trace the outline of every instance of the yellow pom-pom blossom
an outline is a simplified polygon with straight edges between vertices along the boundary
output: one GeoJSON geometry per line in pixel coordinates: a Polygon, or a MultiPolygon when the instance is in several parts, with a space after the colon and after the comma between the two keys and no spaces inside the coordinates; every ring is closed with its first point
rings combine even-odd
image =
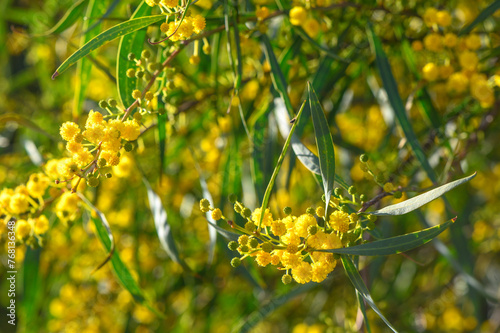
{"type": "Polygon", "coordinates": [[[314,226],[318,224],[317,223],[315,217],[309,214],[303,214],[296,221],[294,230],[297,235],[304,238],[308,236],[308,229],[310,226],[314,226]]]}
{"type": "Polygon", "coordinates": [[[439,70],[437,66],[433,63],[428,63],[423,67],[422,72],[424,79],[428,81],[434,81],[438,79],[439,74],[439,70]]]}
{"type": "Polygon", "coordinates": [[[320,29],[320,25],[317,20],[314,19],[314,18],[310,18],[303,22],[302,27],[307,34],[312,38],[316,38],[318,36],[320,29]]]}
{"type": "Polygon", "coordinates": [[[307,13],[306,9],[300,6],[296,6],[291,9],[289,13],[290,20],[290,24],[299,26],[300,25],[305,21],[307,17],[307,13]]]}
{"type": "Polygon", "coordinates": [[[462,93],[466,91],[469,85],[469,80],[467,76],[463,73],[461,72],[457,72],[452,74],[449,78],[447,82],[447,90],[450,92],[458,94],[462,93]]]}
{"type": "Polygon", "coordinates": [[[206,22],[204,17],[200,15],[197,15],[192,18],[193,31],[198,34],[205,28],[206,24],[206,22]]]}
{"type": "Polygon", "coordinates": [[[451,48],[455,47],[457,45],[458,39],[457,35],[453,33],[446,33],[444,36],[442,41],[444,46],[451,48]]]}
{"type": "Polygon", "coordinates": [[[417,41],[413,41],[411,45],[412,49],[417,52],[420,51],[422,51],[424,46],[423,47],[423,43],[419,40],[415,40],[417,41]]]}
{"type": "Polygon", "coordinates": [[[15,193],[10,197],[9,206],[9,211],[13,213],[14,214],[21,214],[27,212],[29,208],[29,196],[23,193],[15,193]]]}
{"type": "Polygon", "coordinates": [[[439,26],[444,27],[448,27],[451,23],[451,17],[449,12],[444,10],[443,10],[436,12],[436,21],[439,26]]]}
{"type": "MultiPolygon", "coordinates": [[[[273,221],[272,212],[271,214],[268,208],[265,211],[264,216],[262,221],[262,225],[265,226],[271,226],[271,225],[273,221]]],[[[255,224],[258,225],[261,217],[261,208],[256,208],[258,209],[255,209],[252,215],[252,219],[255,224]]]]}
{"type": "Polygon", "coordinates": [[[340,211],[334,211],[330,216],[329,222],[333,229],[340,232],[340,233],[344,233],[348,231],[349,229],[349,222],[350,224],[349,216],[347,213],[340,211]]]}
{"type": "Polygon", "coordinates": [[[269,16],[269,10],[268,8],[264,6],[265,7],[257,7],[256,12],[255,10],[255,14],[256,16],[258,21],[262,21],[263,20],[269,16]]]}
{"type": "Polygon", "coordinates": [[[134,120],[128,120],[123,123],[123,127],[121,135],[124,140],[131,141],[137,140],[140,134],[140,126],[138,122],[134,120]]]}
{"type": "Polygon", "coordinates": [[[433,52],[437,52],[441,51],[442,47],[442,36],[437,33],[432,33],[427,35],[424,39],[424,45],[426,49],[433,52]]]}
{"type": "Polygon", "coordinates": [[[39,235],[43,234],[47,232],[49,228],[49,222],[45,215],[42,215],[40,216],[34,220],[34,230],[35,234],[39,235]]]}
{"type": "Polygon", "coordinates": [[[45,174],[41,173],[31,174],[29,180],[26,185],[28,191],[31,197],[40,197],[44,194],[50,183],[49,179],[45,174]]]}
{"type": "Polygon", "coordinates": [[[61,125],[60,130],[60,134],[63,139],[67,141],[71,141],[79,132],[80,134],[80,129],[79,127],[76,123],[72,122],[66,122],[61,125]]]}
{"type": "Polygon", "coordinates": [[[178,6],[178,0],[162,0],[161,3],[163,5],[169,8],[174,8],[178,6]]]}
{"type": "Polygon", "coordinates": [[[77,194],[69,192],[64,192],[61,196],[55,207],[56,214],[62,221],[73,220],[76,216],[80,199],[77,194]]]}
{"type": "Polygon", "coordinates": [[[490,107],[493,105],[495,99],[494,96],[494,92],[486,80],[482,79],[477,79],[471,82],[471,92],[472,96],[480,102],[481,106],[485,108],[490,107]]]}
{"type": "Polygon", "coordinates": [[[472,35],[467,36],[465,40],[465,44],[468,49],[472,50],[476,50],[480,48],[481,46],[481,39],[479,35],[475,34],[470,34],[472,35]]]}
{"type": "Polygon", "coordinates": [[[292,276],[296,282],[303,284],[310,282],[313,276],[311,264],[307,262],[303,262],[295,268],[292,269],[292,276]]]}
{"type": "Polygon", "coordinates": [[[20,240],[25,240],[30,235],[32,228],[28,221],[21,219],[16,222],[16,238],[20,240]]]}
{"type": "Polygon", "coordinates": [[[438,13],[437,9],[433,8],[427,8],[424,13],[423,18],[425,24],[429,27],[437,23],[438,19],[438,13]]]}
{"type": "Polygon", "coordinates": [[[471,71],[475,71],[479,62],[478,56],[477,56],[475,52],[465,51],[466,52],[462,52],[459,56],[459,60],[461,67],[465,70],[471,71]]]}

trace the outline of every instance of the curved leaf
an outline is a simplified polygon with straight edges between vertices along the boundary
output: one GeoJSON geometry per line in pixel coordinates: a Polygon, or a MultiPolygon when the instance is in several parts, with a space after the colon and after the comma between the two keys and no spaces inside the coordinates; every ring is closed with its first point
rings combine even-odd
{"type": "Polygon", "coordinates": [[[436,237],[450,226],[456,219],[456,217],[442,224],[415,232],[407,234],[375,241],[355,246],[345,248],[322,250],[319,251],[323,252],[369,256],[387,255],[398,254],[415,248],[427,243],[436,237]]]}
{"type": "MultiPolygon", "coordinates": [[[[291,140],[291,146],[295,154],[301,163],[310,171],[314,174],[321,175],[318,157],[307,148],[299,139],[296,134],[293,134],[291,140]]],[[[276,98],[274,101],[275,106],[274,111],[275,117],[276,117],[279,130],[284,139],[288,136],[290,131],[289,120],[287,113],[286,108],[281,99],[276,98]]],[[[335,180],[340,186],[346,190],[348,190],[349,186],[339,175],[335,174],[335,180]]]]}
{"type": "MultiPolygon", "coordinates": [[[[304,101],[296,117],[289,134],[287,139],[284,145],[281,153],[278,159],[277,164],[274,170],[265,192],[262,203],[261,210],[263,213],[267,207],[267,206],[275,180],[278,174],[290,144],[291,138],[296,127],[299,122],[302,112],[307,101],[304,101]]],[[[260,230],[263,218],[265,213],[260,214],[260,219],[258,225],[258,230],[260,230]]]]}
{"type": "Polygon", "coordinates": [[[119,37],[126,35],[155,23],[165,18],[164,14],[140,18],[132,19],[117,25],[103,32],[91,40],[82,47],[76,51],[62,63],[52,76],[52,79],[54,79],[77,61],[106,43],[119,37]]]}
{"type": "Polygon", "coordinates": [[[313,121],[316,142],[318,150],[321,175],[324,189],[326,206],[325,211],[325,216],[327,216],[330,198],[334,189],[335,167],[335,155],[333,142],[326,118],[322,107],[311,84],[308,82],[308,91],[311,114],[313,121]]]}
{"type": "MultiPolygon", "coordinates": [[[[91,74],[92,67],[91,58],[85,58],[80,62],[78,63],[76,76],[75,93],[73,101],[73,115],[78,117],[82,112],[82,108],[91,74]]],[[[89,29],[90,24],[95,21],[92,18],[101,16],[105,9],[105,2],[101,0],[90,0],[86,12],[86,19],[83,24],[82,30],[86,30],[85,31],[80,40],[80,46],[84,45],[98,34],[101,30],[101,24],[95,24],[93,29],[89,29]]]]}
{"type": "Polygon", "coordinates": [[[490,16],[500,9],[500,0],[496,0],[483,10],[476,18],[476,19],[467,26],[462,29],[458,34],[458,36],[462,36],[471,32],[474,27],[478,24],[482,22],[490,16]]]}
{"type": "Polygon", "coordinates": [[[143,292],[127,267],[120,258],[118,253],[115,249],[114,240],[109,224],[104,214],[99,210],[82,195],[80,193],[79,196],[86,204],[98,217],[90,217],[96,229],[96,235],[105,249],[109,254],[108,259],[96,269],[106,264],[110,256],[111,260],[112,268],[120,283],[133,297],[135,301],[145,306],[158,316],[163,318],[163,315],[158,310],[151,306],[144,296],[143,292]]]}
{"type": "Polygon", "coordinates": [[[392,72],[392,70],[381,43],[379,39],[374,32],[372,25],[368,25],[368,33],[372,49],[374,52],[376,57],[375,61],[381,77],[384,88],[388,96],[389,101],[396,118],[404,133],[406,138],[414,153],[430,180],[436,184],[437,178],[434,171],[430,165],[421,146],[411,125],[401,98],[398,91],[398,87],[392,72]]]}
{"type": "MultiPolygon", "coordinates": [[[[118,49],[117,60],[117,83],[118,95],[124,107],[127,107],[135,101],[132,96],[133,89],[136,89],[137,81],[136,77],[129,78],[126,74],[127,70],[133,65],[128,59],[128,54],[131,53],[137,55],[141,53],[146,36],[146,30],[144,29],[121,37],[118,49]]],[[[133,19],[149,15],[153,9],[143,1],[130,18],[133,19]]]]}
{"type": "Polygon", "coordinates": [[[162,204],[161,199],[153,190],[148,182],[144,176],[143,181],[147,189],[147,193],[150,209],[153,215],[155,225],[160,242],[163,248],[171,259],[178,264],[182,264],[182,260],[181,260],[171,232],[171,228],[167,220],[167,213],[164,208],[162,204]]]}
{"type": "Polygon", "coordinates": [[[79,0],[74,3],[68,10],[62,18],[58,21],[54,27],[44,33],[38,36],[44,36],[61,33],[70,27],[81,17],[86,4],[87,0],[79,0]]]}
{"type": "Polygon", "coordinates": [[[374,302],[369,291],[360,275],[358,271],[351,260],[347,255],[343,254],[342,253],[341,258],[346,274],[356,289],[370,306],[379,316],[386,324],[392,331],[397,333],[397,331],[383,315],[374,302]]]}
{"type": "Polygon", "coordinates": [[[386,215],[402,215],[410,212],[438,198],[447,192],[451,190],[460,185],[469,181],[476,176],[476,172],[470,176],[454,181],[407,200],[394,205],[388,206],[376,211],[370,212],[369,214],[381,216],[386,215]]]}

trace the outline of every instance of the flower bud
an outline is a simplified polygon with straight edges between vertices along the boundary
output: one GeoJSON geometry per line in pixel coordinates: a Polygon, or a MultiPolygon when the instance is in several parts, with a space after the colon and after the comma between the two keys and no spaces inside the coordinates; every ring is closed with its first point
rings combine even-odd
{"type": "Polygon", "coordinates": [[[350,186],[348,190],[348,193],[351,195],[353,195],[357,193],[357,189],[353,186],[350,186]]]}
{"type": "Polygon", "coordinates": [[[311,236],[316,234],[318,230],[318,227],[316,225],[312,225],[308,227],[308,231],[307,229],[309,235],[311,235],[311,236]]]}
{"type": "Polygon", "coordinates": [[[402,197],[402,192],[400,191],[395,191],[393,194],[394,198],[399,199],[402,197]]]}
{"type": "Polygon", "coordinates": [[[222,213],[220,209],[218,208],[217,208],[213,210],[211,215],[212,219],[216,220],[216,221],[221,219],[222,217],[222,213]]]}
{"type": "Polygon", "coordinates": [[[310,215],[314,215],[315,213],[315,212],[314,208],[310,207],[309,207],[306,209],[306,213],[310,215]]]}
{"type": "Polygon", "coordinates": [[[285,215],[290,215],[292,212],[292,208],[287,206],[287,207],[284,208],[283,211],[285,215]]]}
{"type": "Polygon", "coordinates": [[[360,161],[363,163],[367,163],[369,159],[368,155],[366,154],[362,154],[360,157],[360,161]]]}
{"type": "Polygon", "coordinates": [[[249,232],[253,232],[256,228],[255,224],[253,222],[249,221],[245,224],[244,228],[249,232]]]}
{"type": "Polygon", "coordinates": [[[97,187],[99,184],[99,179],[97,177],[91,176],[87,179],[87,185],[90,187],[97,187]]]}
{"type": "Polygon", "coordinates": [[[284,276],[283,274],[282,280],[283,284],[290,284],[292,282],[292,278],[291,275],[287,274],[285,274],[284,276]]]}
{"type": "Polygon", "coordinates": [[[232,251],[236,251],[238,247],[239,246],[237,242],[233,241],[232,241],[228,243],[228,248],[232,251]]]}
{"type": "Polygon", "coordinates": [[[250,247],[251,248],[257,248],[259,244],[258,240],[255,238],[250,238],[248,244],[250,247]]]}
{"type": "Polygon", "coordinates": [[[241,265],[241,259],[237,257],[236,257],[232,259],[231,262],[231,266],[235,268],[241,265]]]}
{"type": "Polygon", "coordinates": [[[250,209],[248,208],[244,208],[241,213],[241,215],[245,218],[250,218],[250,217],[252,213],[250,209]]]}
{"type": "Polygon", "coordinates": [[[270,242],[266,242],[262,244],[261,247],[263,251],[268,253],[272,252],[272,251],[274,248],[273,244],[270,243],[270,242]]]}

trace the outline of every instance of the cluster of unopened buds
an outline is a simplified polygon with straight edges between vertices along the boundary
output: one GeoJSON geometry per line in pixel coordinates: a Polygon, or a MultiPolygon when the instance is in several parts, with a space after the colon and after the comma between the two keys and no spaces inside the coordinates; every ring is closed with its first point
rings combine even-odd
{"type": "MultiPolygon", "coordinates": [[[[329,202],[333,210],[325,219],[325,208],[321,206],[314,209],[309,207],[306,212],[298,216],[292,215],[292,210],[289,206],[283,210],[285,217],[275,219],[269,209],[265,209],[261,222],[261,208],[257,208],[253,212],[232,196],[229,198],[234,204],[234,211],[247,221],[243,227],[227,219],[231,228],[242,234],[237,241],[231,241],[228,245],[229,249],[238,252],[241,256],[232,259],[231,264],[234,267],[240,266],[242,260],[248,257],[253,257],[259,266],[272,265],[285,272],[282,278],[284,284],[290,283],[293,279],[297,282],[303,284],[312,281],[321,283],[336,266],[339,256],[325,251],[354,245],[362,242],[362,231],[373,227],[374,216],[368,215],[366,220],[356,213],[347,213],[347,205],[340,205],[339,198],[334,198],[329,202]]],[[[214,220],[225,219],[220,209],[212,207],[207,199],[202,199],[199,204],[202,212],[209,212],[214,220]]]]}

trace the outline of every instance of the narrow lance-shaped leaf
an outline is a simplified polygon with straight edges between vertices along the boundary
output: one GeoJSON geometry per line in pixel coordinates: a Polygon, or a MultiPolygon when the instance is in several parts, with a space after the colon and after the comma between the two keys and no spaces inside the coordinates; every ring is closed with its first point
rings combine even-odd
{"type": "Polygon", "coordinates": [[[399,203],[382,208],[382,209],[371,212],[369,214],[381,216],[384,215],[402,215],[410,212],[421,207],[426,204],[438,198],[447,192],[451,190],[460,185],[469,181],[476,176],[476,172],[470,176],[457,180],[441,186],[437,188],[424,193],[412,198],[399,203]]]}
{"type": "Polygon", "coordinates": [[[368,33],[371,45],[376,57],[375,61],[379,71],[383,84],[388,96],[389,101],[397,120],[403,131],[407,140],[419,162],[432,182],[436,184],[437,178],[434,171],[430,165],[410,123],[403,103],[398,91],[398,87],[392,72],[389,62],[379,39],[375,34],[372,25],[368,25],[368,33]]]}
{"type": "Polygon", "coordinates": [[[151,306],[144,296],[143,292],[127,267],[120,258],[118,253],[115,250],[114,239],[105,215],[87,200],[84,196],[79,194],[79,197],[85,202],[88,207],[95,212],[98,218],[91,218],[96,230],[96,235],[99,239],[105,250],[108,251],[109,255],[105,262],[98,267],[97,269],[106,263],[109,259],[111,257],[112,268],[120,283],[133,297],[135,301],[145,306],[160,317],[165,317],[158,310],[151,306]]]}
{"type": "Polygon", "coordinates": [[[132,19],[117,25],[103,32],[91,40],[82,47],[76,51],[68,58],[63,62],[52,76],[53,79],[64,72],[68,68],[80,59],[101,46],[110,41],[117,38],[141,29],[166,18],[164,15],[156,15],[147,17],[132,19]]]}
{"type": "Polygon", "coordinates": [[[350,258],[346,255],[342,253],[341,258],[346,274],[356,289],[366,301],[370,306],[379,316],[386,324],[392,331],[397,333],[397,331],[383,315],[376,305],[372,298],[370,293],[359,273],[350,258]]]}
{"type": "Polygon", "coordinates": [[[325,211],[325,215],[327,217],[330,198],[334,188],[335,168],[335,155],[333,142],[326,118],[322,107],[310,82],[308,85],[309,98],[311,114],[313,121],[316,142],[318,150],[321,175],[323,182],[326,206],[325,211]]]}
{"type": "MultiPolygon", "coordinates": [[[[128,55],[132,53],[137,56],[141,53],[146,36],[146,31],[144,28],[133,33],[131,33],[121,37],[118,49],[117,60],[117,83],[118,95],[124,107],[128,107],[135,101],[132,96],[133,89],[136,89],[137,79],[134,75],[131,79],[126,74],[127,70],[135,64],[128,60],[128,55]]],[[[143,1],[137,8],[135,12],[132,14],[131,19],[133,19],[149,15],[153,9],[143,1]]]]}
{"type": "Polygon", "coordinates": [[[79,0],[74,3],[68,10],[62,18],[58,21],[54,27],[39,36],[44,36],[61,33],[73,25],[81,16],[85,8],[85,6],[88,0],[79,0]]]}
{"type": "MultiPolygon", "coordinates": [[[[291,139],[291,146],[295,154],[301,163],[310,171],[314,174],[321,175],[318,157],[307,148],[300,140],[294,132],[291,139]]],[[[281,99],[276,98],[274,101],[275,106],[274,113],[276,117],[279,130],[284,139],[288,136],[290,131],[289,120],[287,113],[286,108],[281,99]]],[[[335,174],[335,180],[340,186],[346,190],[348,190],[349,186],[339,175],[335,174]]]]}
{"type": "MultiPolygon", "coordinates": [[[[208,259],[209,263],[213,262],[214,255],[216,242],[217,238],[217,230],[213,225],[217,225],[216,221],[212,218],[210,210],[206,214],[206,218],[209,223],[210,221],[208,228],[210,241],[208,255],[208,259]]],[[[202,187],[203,197],[207,199],[212,205],[214,204],[213,199],[208,189],[208,186],[204,178],[201,173],[201,170],[199,170],[200,175],[199,176],[201,187],[202,187]]]]}
{"type": "Polygon", "coordinates": [[[160,242],[163,248],[174,262],[181,264],[181,260],[179,256],[177,248],[171,232],[171,228],[167,220],[167,213],[164,208],[161,201],[160,197],[155,193],[148,182],[144,176],[143,181],[147,189],[147,192],[150,209],[153,215],[155,225],[160,242]]]}
{"type": "MultiPolygon", "coordinates": [[[[92,66],[91,59],[87,58],[84,58],[78,63],[77,68],[75,90],[73,102],[73,115],[76,119],[82,112],[82,108],[91,74],[92,66]]],[[[92,19],[101,16],[105,9],[105,1],[99,0],[90,0],[85,14],[86,18],[81,29],[85,31],[82,35],[80,41],[80,46],[84,45],[98,34],[101,29],[101,25],[97,22],[99,24],[93,24],[93,28],[89,30],[89,26],[96,20],[92,19]]]]}
{"type": "Polygon", "coordinates": [[[467,26],[462,29],[457,35],[462,36],[471,32],[474,27],[485,20],[490,16],[500,9],[500,0],[496,0],[483,10],[476,18],[476,19],[467,26]]]}
{"type": "Polygon", "coordinates": [[[287,85],[286,80],[282,72],[275,54],[272,48],[271,44],[267,35],[264,34],[260,37],[266,56],[271,68],[271,76],[273,84],[275,88],[279,93],[281,97],[284,102],[289,115],[293,115],[293,109],[287,90],[287,85]]]}
{"type": "Polygon", "coordinates": [[[307,101],[304,101],[296,117],[287,139],[284,145],[272,175],[265,192],[262,204],[261,209],[260,219],[258,225],[258,230],[260,230],[263,218],[265,214],[265,209],[266,209],[275,180],[280,169],[287,151],[290,144],[291,138],[296,127],[299,122],[302,112],[307,101]]]}
{"type": "Polygon", "coordinates": [[[427,243],[436,237],[450,226],[456,219],[456,217],[444,223],[428,228],[419,231],[398,236],[379,240],[359,245],[343,248],[323,250],[319,250],[322,252],[369,256],[387,255],[398,254],[416,248],[427,243]]]}

